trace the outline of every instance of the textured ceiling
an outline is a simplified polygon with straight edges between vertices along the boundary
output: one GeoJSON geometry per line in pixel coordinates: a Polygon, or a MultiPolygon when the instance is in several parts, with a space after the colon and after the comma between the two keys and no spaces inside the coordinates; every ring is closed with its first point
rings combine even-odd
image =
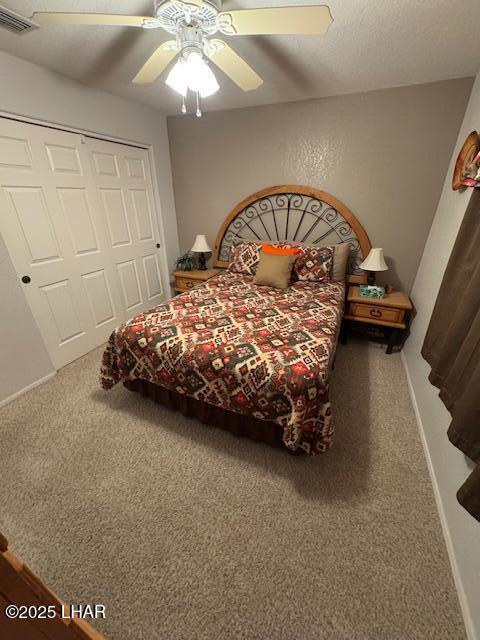
{"type": "MultiPolygon", "coordinates": [[[[205,100],[203,106],[205,110],[230,108],[290,101],[475,75],[480,70],[480,39],[477,34],[480,21],[480,0],[336,0],[329,0],[334,22],[325,36],[249,36],[225,38],[255,69],[264,79],[264,84],[256,91],[244,93],[219,70],[214,69],[222,89],[217,94],[205,100]]],[[[161,30],[147,30],[130,27],[50,26],[19,36],[0,28],[0,49],[64,74],[81,82],[159,109],[168,114],[179,113],[179,98],[164,82],[165,74],[150,86],[132,85],[130,81],[156,47],[171,36],[161,30]]],[[[37,10],[97,12],[153,15],[153,0],[0,0],[1,3],[27,17],[37,10]]],[[[310,0],[225,0],[223,9],[313,4],[310,0]]]]}

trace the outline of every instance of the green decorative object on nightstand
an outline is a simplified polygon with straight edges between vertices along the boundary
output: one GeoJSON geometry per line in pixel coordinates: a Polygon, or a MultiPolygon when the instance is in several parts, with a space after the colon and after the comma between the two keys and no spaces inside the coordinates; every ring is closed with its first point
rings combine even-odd
{"type": "Polygon", "coordinates": [[[180,271],[192,271],[195,267],[195,263],[193,257],[187,252],[178,258],[176,262],[176,269],[180,271]]]}
{"type": "Polygon", "coordinates": [[[359,289],[360,291],[360,296],[365,297],[381,299],[385,297],[385,288],[380,286],[364,285],[360,285],[359,289]]]}

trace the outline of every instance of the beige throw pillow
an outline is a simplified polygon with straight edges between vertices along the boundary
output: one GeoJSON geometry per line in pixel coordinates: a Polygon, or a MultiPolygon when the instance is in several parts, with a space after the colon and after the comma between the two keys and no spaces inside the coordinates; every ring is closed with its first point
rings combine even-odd
{"type": "Polygon", "coordinates": [[[297,257],[297,254],[289,255],[270,254],[260,251],[260,259],[257,268],[254,280],[254,284],[259,285],[265,285],[281,289],[286,289],[289,285],[293,265],[297,257]]]}
{"type": "Polygon", "coordinates": [[[341,281],[345,280],[345,277],[350,250],[350,246],[348,242],[333,245],[335,253],[334,254],[332,274],[331,277],[332,281],[341,281]]]}

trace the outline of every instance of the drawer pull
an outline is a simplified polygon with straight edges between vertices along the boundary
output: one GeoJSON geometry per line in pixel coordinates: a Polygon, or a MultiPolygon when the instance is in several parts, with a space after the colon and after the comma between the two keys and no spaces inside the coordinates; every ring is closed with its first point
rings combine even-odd
{"type": "Polygon", "coordinates": [[[382,316],[382,312],[380,310],[376,309],[371,309],[370,312],[369,312],[372,317],[379,318],[382,316]]]}
{"type": "Polygon", "coordinates": [[[186,287],[191,288],[193,288],[195,285],[195,283],[191,281],[187,281],[186,283],[186,287]]]}

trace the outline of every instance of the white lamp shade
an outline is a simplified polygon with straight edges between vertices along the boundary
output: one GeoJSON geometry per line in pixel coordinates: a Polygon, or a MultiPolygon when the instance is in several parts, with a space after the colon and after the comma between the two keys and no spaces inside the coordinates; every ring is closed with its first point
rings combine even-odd
{"type": "Polygon", "coordinates": [[[383,248],[372,248],[365,260],[358,266],[364,270],[377,272],[378,271],[385,271],[389,269],[385,261],[383,252],[383,248]]]}
{"type": "Polygon", "coordinates": [[[185,63],[183,59],[179,59],[172,68],[165,82],[169,86],[177,92],[184,97],[186,97],[188,88],[188,82],[186,77],[185,68],[185,63]]]}
{"type": "Polygon", "coordinates": [[[191,250],[192,252],[199,253],[207,253],[211,251],[211,249],[209,246],[205,235],[197,235],[193,246],[191,250]]]}
{"type": "Polygon", "coordinates": [[[186,63],[186,73],[188,80],[188,85],[191,90],[199,93],[202,98],[207,97],[218,91],[219,86],[214,74],[200,54],[193,52],[188,57],[186,63]]]}
{"type": "Polygon", "coordinates": [[[199,93],[202,98],[207,97],[218,91],[219,86],[214,74],[201,55],[197,52],[191,52],[186,59],[180,57],[171,70],[165,82],[170,87],[185,97],[188,89],[199,93]]]}

